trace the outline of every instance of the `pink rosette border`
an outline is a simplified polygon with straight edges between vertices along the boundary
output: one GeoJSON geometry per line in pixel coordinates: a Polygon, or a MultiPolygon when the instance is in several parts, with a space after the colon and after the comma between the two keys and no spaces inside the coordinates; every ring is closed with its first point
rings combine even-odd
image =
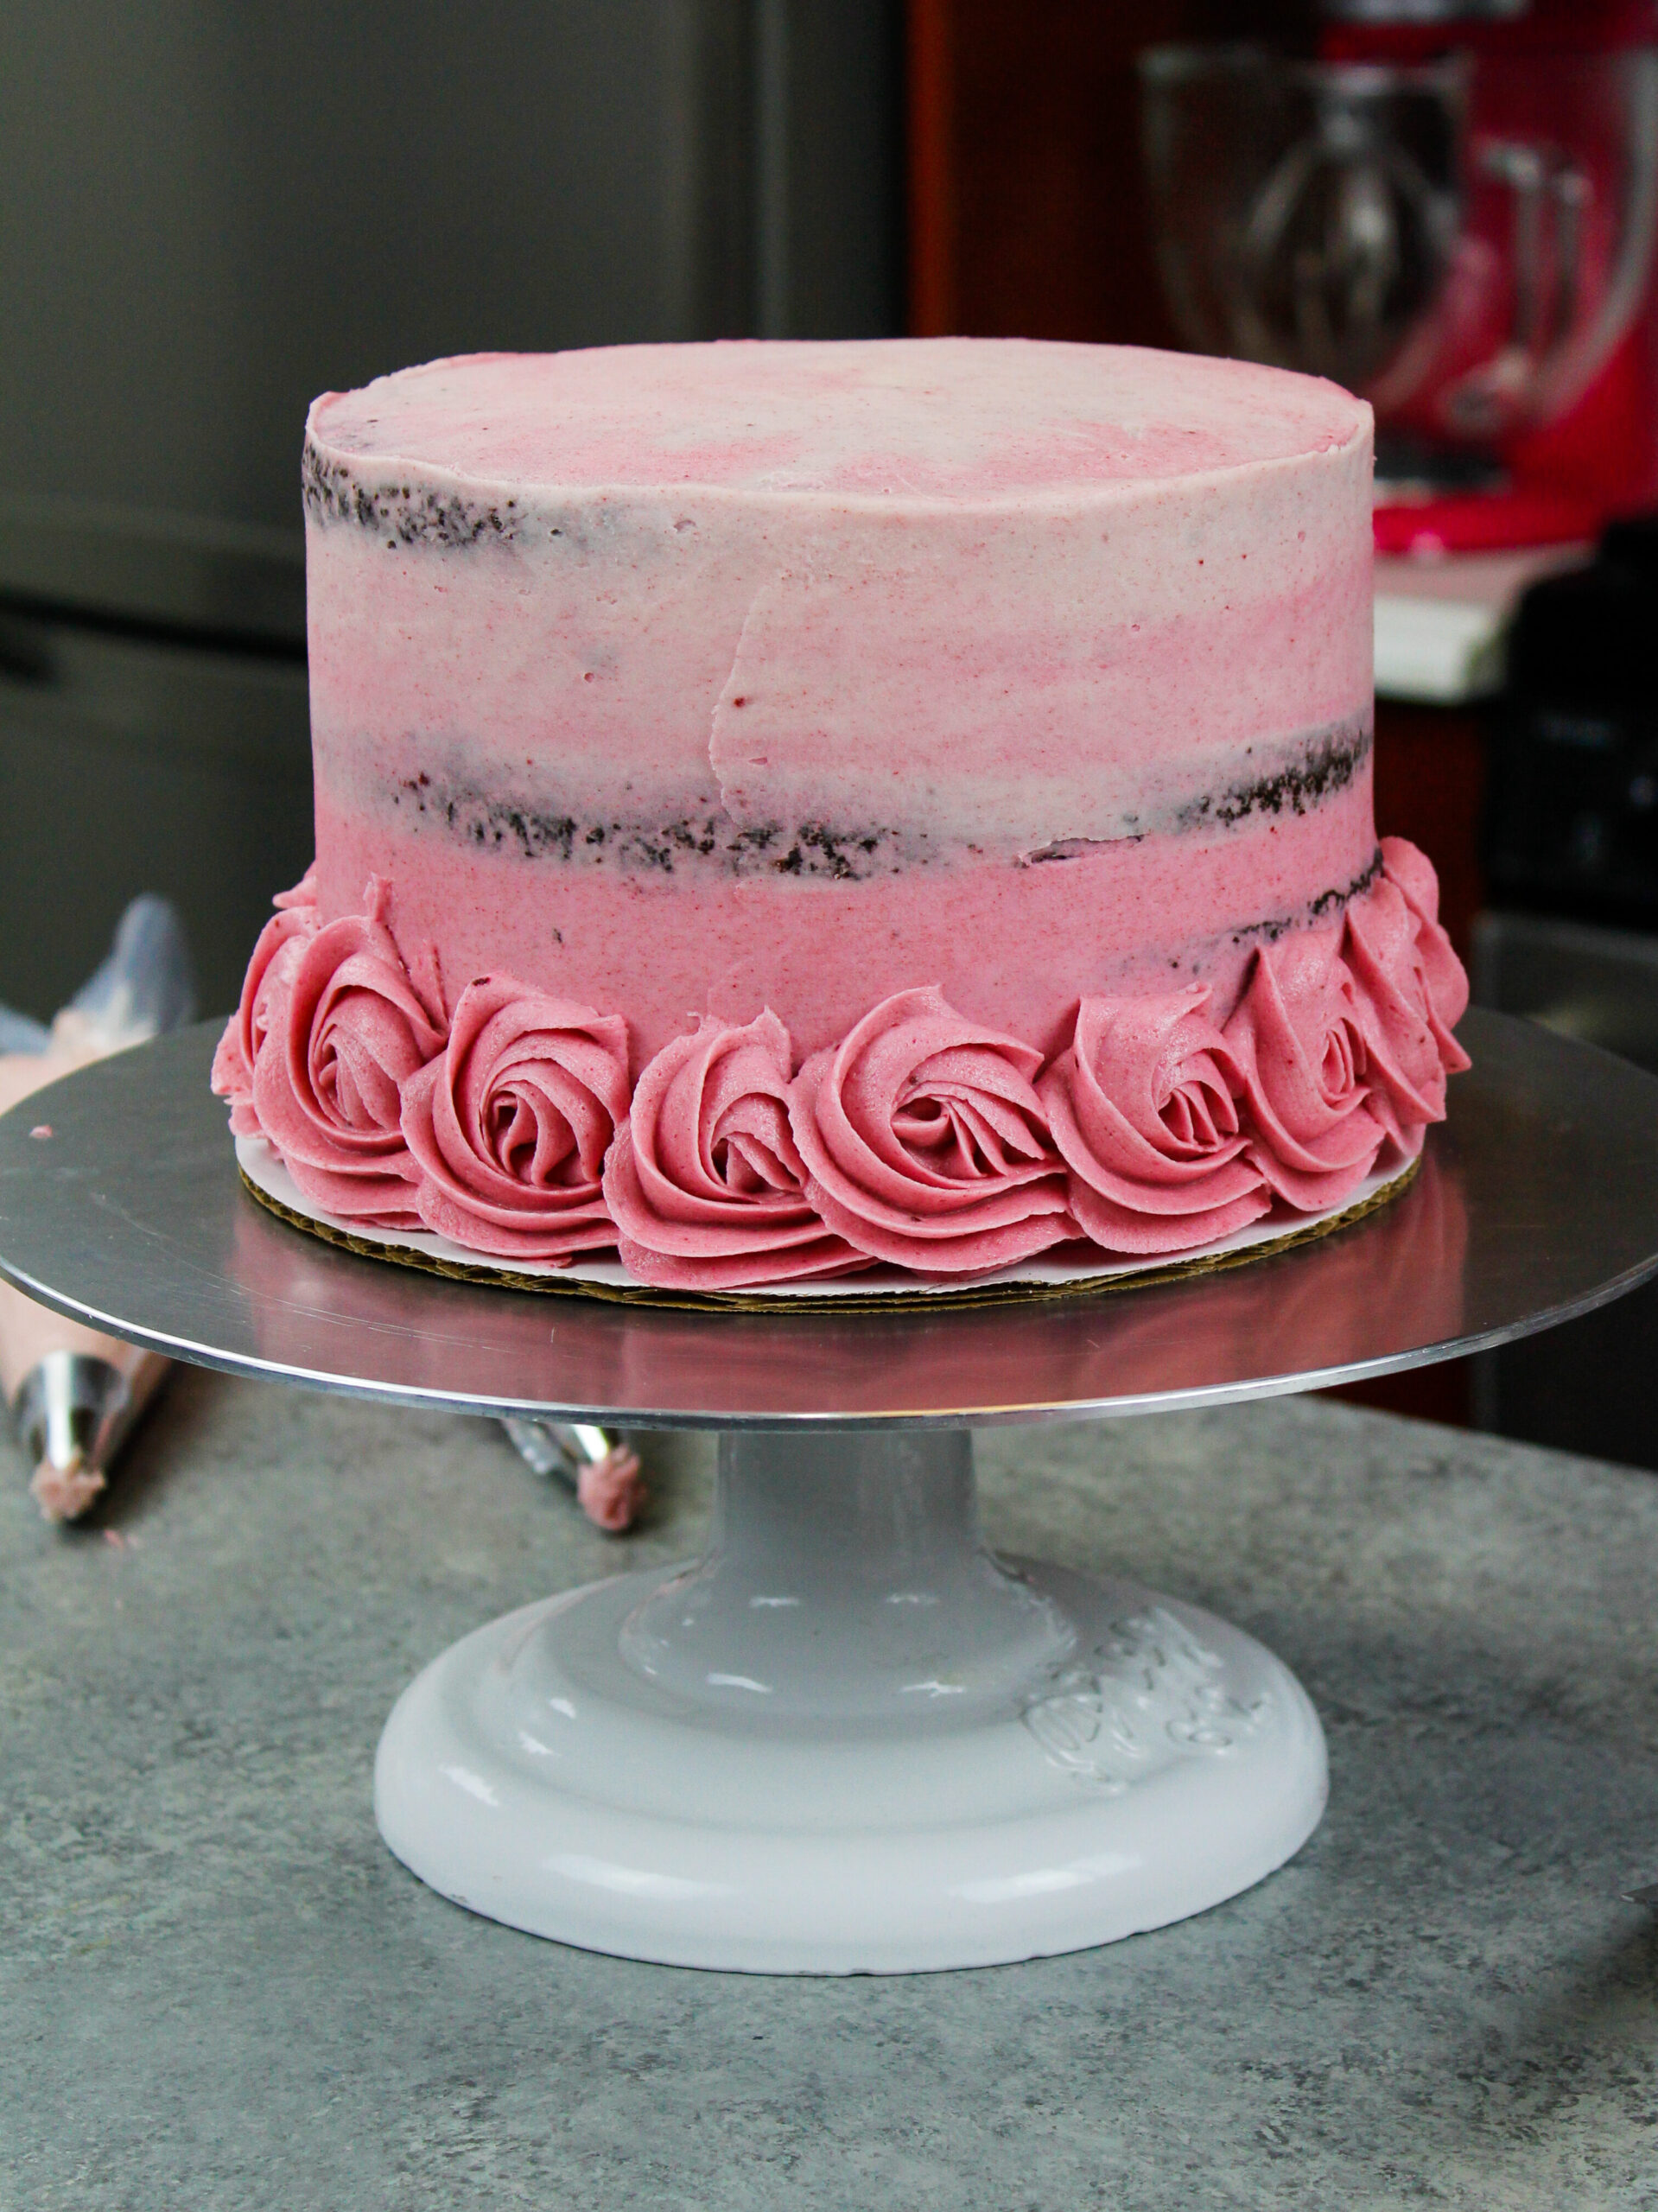
{"type": "Polygon", "coordinates": [[[621,1260],[641,1281],[663,1287],[708,1290],[750,1287],[775,1281],[832,1278],[870,1267],[871,1259],[828,1228],[807,1192],[807,1173],[790,1127],[792,1044],[783,1023],[768,1008],[749,1025],[731,1025],[705,1016],[694,1033],[671,1040],[643,1071],[604,1171],[604,1194],[618,1230],[621,1260]]]}
{"type": "Polygon", "coordinates": [[[1187,1251],[1220,1242],[1269,1211],[1272,1191],[1250,1155],[1250,1135],[1240,1112],[1245,1080],[1222,1034],[1207,1016],[1210,990],[1195,987],[1168,997],[1082,1001],[1071,1039],[1038,1085],[1069,1175],[1069,1205],[1080,1229],[1100,1249],[1136,1258],[1187,1251]]]}
{"type": "Polygon", "coordinates": [[[318,929],[314,861],[296,887],[273,898],[276,912],[259,934],[245,974],[238,1009],[227,1023],[216,1049],[210,1079],[210,1089],[230,1103],[232,1132],[238,1136],[260,1134],[260,1125],[253,1104],[253,1070],[272,1020],[273,1010],[303,946],[318,929]]]}
{"type": "Polygon", "coordinates": [[[1467,977],[1438,918],[1438,880],[1416,848],[1387,838],[1373,879],[1337,919],[1257,947],[1232,1013],[1217,1027],[1207,989],[1079,1001],[1070,1038],[1051,1058],[960,1014],[933,985],[893,994],[796,1071],[788,1030],[769,1008],[745,1025],[703,1017],[630,1080],[626,1020],[500,976],[477,978],[448,1014],[434,951],[406,956],[392,927],[391,886],[371,878],[361,913],[321,921],[314,870],[276,903],[214,1057],[212,1087],[230,1103],[232,1132],[267,1138],[308,1202],[365,1227],[429,1230],[486,1257],[559,1264],[612,1249],[645,1286],[714,1292],[827,1279],[882,1264],[937,1281],[968,1281],[1066,1246],[1121,1261],[1202,1254],[1256,1221],[1337,1212],[1369,1178],[1416,1157],[1427,1124],[1445,1117],[1447,1077],[1470,1065],[1452,1033],[1468,1000],[1467,977]]]}

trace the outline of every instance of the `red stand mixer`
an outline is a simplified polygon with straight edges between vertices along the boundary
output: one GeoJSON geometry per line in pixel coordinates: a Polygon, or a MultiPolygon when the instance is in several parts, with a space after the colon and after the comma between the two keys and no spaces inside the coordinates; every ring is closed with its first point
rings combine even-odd
{"type": "Polygon", "coordinates": [[[1332,376],[1372,399],[1378,423],[1377,548],[1428,555],[1592,537],[1606,517],[1658,502],[1658,0],[1326,0],[1318,60],[1290,60],[1253,47],[1161,48],[1141,57],[1146,153],[1164,283],[1182,330],[1197,346],[1332,376]]]}

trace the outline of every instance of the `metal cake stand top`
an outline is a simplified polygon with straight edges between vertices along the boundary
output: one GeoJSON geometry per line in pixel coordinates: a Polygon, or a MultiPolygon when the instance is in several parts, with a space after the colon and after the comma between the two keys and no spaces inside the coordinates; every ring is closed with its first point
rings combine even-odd
{"type": "Polygon", "coordinates": [[[1485,1348],[1590,1311],[1658,1271],[1658,1082],[1622,1061],[1515,1020],[1472,1009],[1461,1030],[1475,1067],[1453,1084],[1449,1122],[1432,1132],[1420,1173],[1403,1195],[1369,1217],[1305,1246],[1237,1268],[1143,1289],[944,1310],[773,1313],[681,1310],[532,1294],[445,1280],[334,1249],[270,1216],[240,1186],[221,1103],[206,1088],[216,1027],[205,1026],[97,1064],[35,1095],[0,1122],[0,1272],[41,1301],[108,1332],[191,1362],[395,1402],[493,1414],[555,1414],[641,1427],[956,1426],[1141,1413],[1322,1387],[1485,1348]]]}

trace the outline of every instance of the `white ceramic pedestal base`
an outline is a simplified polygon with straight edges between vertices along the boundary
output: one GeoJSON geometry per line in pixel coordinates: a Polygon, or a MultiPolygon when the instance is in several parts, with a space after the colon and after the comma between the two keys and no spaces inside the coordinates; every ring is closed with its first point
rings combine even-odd
{"type": "Polygon", "coordinates": [[[1100,1944],[1200,1911],[1256,1882],[1293,1854],[1318,1823],[1327,1790],[1324,1739],[1311,1703],[1284,1666],[1247,1636],[1192,1606],[1049,1567],[994,1560],[978,1537],[969,1436],[962,1433],[748,1432],[723,1438],[714,1540],[702,1562],[670,1575],[633,1573],[537,1603],[479,1630],[440,1656],[399,1699],[379,1745],[374,1792],[381,1834],[397,1857],[441,1894],[500,1922],[582,1947],[660,1962],[774,1973],[904,1972],[1003,1962],[1100,1944]]]}

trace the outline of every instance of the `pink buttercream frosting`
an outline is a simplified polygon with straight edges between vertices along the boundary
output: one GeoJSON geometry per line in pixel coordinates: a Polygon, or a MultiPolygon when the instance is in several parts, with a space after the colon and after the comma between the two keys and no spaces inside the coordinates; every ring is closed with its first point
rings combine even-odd
{"type": "Polygon", "coordinates": [[[314,859],[308,868],[299,882],[289,890],[274,894],[272,903],[278,913],[284,911],[303,912],[308,910],[314,913],[317,905],[316,876],[316,864],[314,859]]]}
{"type": "Polygon", "coordinates": [[[1419,1149],[1426,1124],[1444,1118],[1447,1074],[1469,1065],[1451,1030],[1467,1004],[1467,979],[1437,918],[1438,887],[1430,864],[1403,840],[1386,840],[1378,879],[1350,902],[1343,921],[1257,950],[1239,1003],[1223,1032],[1207,1016],[1207,990],[1121,1001],[1083,999],[1071,1046],[1058,1056],[1039,1085],[1057,1142],[1070,1172],[1070,1206],[1082,1230],[1102,1249],[1138,1254],[1201,1249],[1266,1213],[1274,1199],[1297,1211],[1320,1211],[1340,1205],[1388,1155],[1403,1163],[1419,1149]]]}
{"type": "Polygon", "coordinates": [[[1396,884],[1386,876],[1350,909],[1343,957],[1361,1006],[1371,1090],[1370,1105],[1397,1147],[1413,1152],[1425,1126],[1445,1117],[1447,1075],[1467,1066],[1468,1061],[1438,1010],[1421,946],[1422,922],[1396,884]]]}
{"type": "Polygon", "coordinates": [[[1464,1071],[1471,1064],[1452,1033],[1469,1004],[1470,989],[1467,974],[1438,918],[1439,888],[1437,876],[1428,858],[1407,840],[1389,836],[1380,842],[1384,880],[1396,889],[1414,918],[1413,952],[1427,1006],[1428,1021],[1448,1072],[1464,1071]]]}
{"type": "Polygon", "coordinates": [[[791,1089],[791,1120],[813,1201],[825,1223],[858,1250],[921,1273],[976,1274],[1016,1263],[1079,1234],[1068,1210],[1063,1170],[1033,1080],[1042,1062],[1034,1049],[964,1019],[931,987],[894,994],[862,1019],[839,1047],[809,1058],[791,1089]]]}
{"type": "Polygon", "coordinates": [[[604,1159],[628,1109],[628,1046],[624,1020],[538,993],[504,976],[475,980],[461,993],[444,1050],[430,1064],[403,1078],[400,1127],[420,1174],[415,1205],[425,1226],[464,1245],[503,1256],[562,1261],[578,1251],[612,1246],[617,1236],[600,1191],[604,1159]]]}
{"type": "Polygon", "coordinates": [[[640,1066],[707,1014],[739,1027],[775,1011],[801,1058],[838,1046],[876,1003],[929,980],[963,1016],[1051,1056],[1068,1042],[1078,1001],[1210,984],[1216,1020],[1233,1006],[1261,925],[1331,910],[1374,860],[1370,410],[1335,386],[1257,365],[1107,346],[954,340],[646,346],[436,362],[316,403],[304,458],[311,709],[321,907],[344,912],[372,872],[397,883],[399,938],[434,941],[454,980],[506,970],[550,995],[624,1014],[640,1066]]]}
{"type": "Polygon", "coordinates": [[[1437,880],[1414,847],[1387,839],[1375,877],[1341,917],[1255,948],[1230,1016],[1217,1023],[1210,988],[1080,1000],[1064,1044],[1052,1057],[960,1014],[934,986],[893,994],[795,1073],[790,1033],[771,1010],[742,1025],[706,1017],[657,1052],[631,1086],[626,1022],[497,975],[468,983],[449,1018],[433,963],[407,960],[391,925],[391,887],[371,878],[362,913],[320,925],[308,875],[262,933],[213,1071],[238,1133],[263,1132],[315,1205],[346,1219],[434,1230],[480,1253],[553,1262],[613,1246],[641,1281],[701,1291],[831,1275],[885,1262],[917,1274],[958,1277],[992,1272],[1073,1240],[1133,1256],[1203,1250],[1278,1207],[1307,1214],[1337,1208],[1376,1169],[1414,1156],[1427,1123],[1444,1118],[1447,1076],[1469,1064],[1452,1033],[1467,1002],[1467,978],[1438,919],[1437,880]]]}
{"type": "Polygon", "coordinates": [[[1244,1076],[1221,1033],[1206,1014],[1210,992],[1199,986],[1164,998],[1083,1000],[1072,1042],[1053,1064],[1039,1085],[1056,1142],[1070,1170],[1069,1204],[1080,1229],[1103,1249],[1138,1255],[1189,1249],[1228,1236],[1268,1211],[1272,1195],[1250,1153],[1250,1135],[1239,1114],[1244,1076]]]}
{"type": "Polygon", "coordinates": [[[318,930],[314,861],[297,886],[274,897],[275,913],[258,938],[245,975],[238,1011],[221,1036],[212,1066],[211,1088],[231,1103],[231,1128],[236,1135],[259,1134],[259,1123],[252,1104],[253,1069],[270,1025],[272,1007],[291,975],[304,943],[318,930]]]}
{"type": "MultiPolygon", "coordinates": [[[[302,1192],[336,1216],[381,1226],[418,1226],[416,1191],[420,1177],[401,1129],[402,1086],[441,1050],[446,1027],[435,978],[418,988],[389,925],[390,886],[372,878],[365,893],[365,912],[291,936],[295,953],[266,995],[264,1036],[256,1042],[251,1102],[260,1128],[276,1147],[302,1192]]],[[[287,948],[278,945],[270,964],[275,967],[287,948]]]]}
{"type": "Polygon", "coordinates": [[[1340,928],[1310,932],[1259,949],[1245,995],[1224,1028],[1225,1041],[1241,1070],[1251,1136],[1248,1154],[1278,1197],[1297,1211],[1318,1211],[1341,1205],[1372,1171],[1388,1134],[1387,1123],[1371,1110],[1363,1008],[1348,969],[1339,955],[1340,928]]]}
{"type": "Polygon", "coordinates": [[[1445,1117],[1446,1076],[1470,1065],[1451,1031],[1467,1004],[1467,978],[1437,918],[1438,886],[1430,863],[1407,842],[1391,837],[1383,842],[1377,880],[1349,904],[1340,926],[1310,931],[1259,950],[1246,989],[1223,1033],[1242,1066],[1253,1138],[1249,1154],[1280,1199],[1299,1211],[1322,1211],[1343,1202],[1388,1152],[1403,1160],[1415,1154],[1426,1123],[1445,1117]]]}
{"type": "Polygon", "coordinates": [[[792,1048],[783,1023],[769,1010],[743,1027],[704,1019],[694,1034],[672,1040],[645,1069],[605,1170],[604,1188],[624,1262],[641,1280],[663,1286],[708,1289],[842,1274],[870,1264],[868,1257],[829,1230],[806,1192],[807,1173],[789,1124],[792,1048]]]}

